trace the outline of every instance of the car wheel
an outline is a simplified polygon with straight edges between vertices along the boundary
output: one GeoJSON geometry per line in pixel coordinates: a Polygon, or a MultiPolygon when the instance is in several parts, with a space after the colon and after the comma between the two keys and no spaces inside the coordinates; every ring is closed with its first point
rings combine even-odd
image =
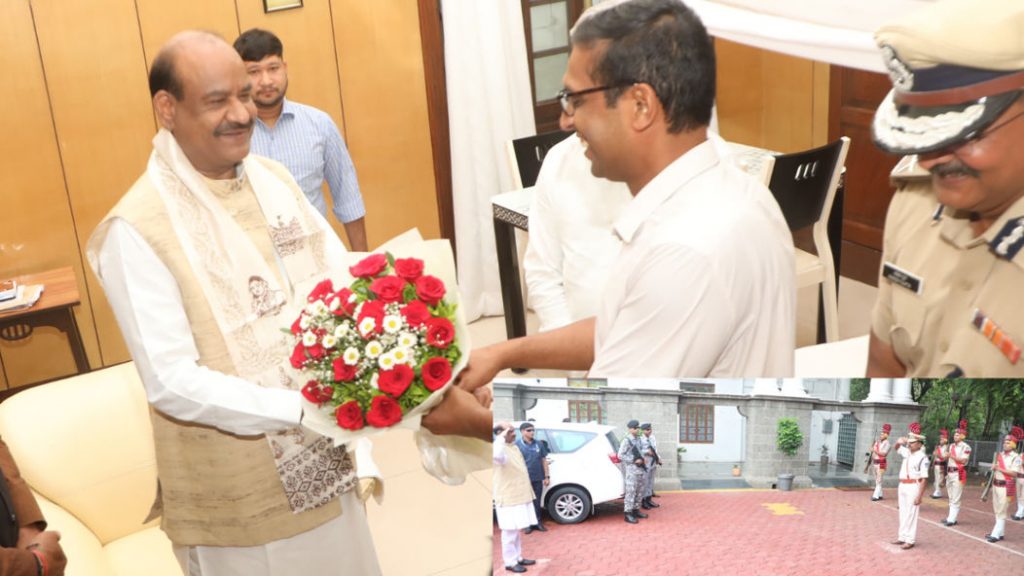
{"type": "Polygon", "coordinates": [[[567,486],[559,488],[551,493],[547,502],[547,512],[558,524],[574,524],[584,521],[591,513],[591,499],[585,491],[576,487],[567,486]]]}

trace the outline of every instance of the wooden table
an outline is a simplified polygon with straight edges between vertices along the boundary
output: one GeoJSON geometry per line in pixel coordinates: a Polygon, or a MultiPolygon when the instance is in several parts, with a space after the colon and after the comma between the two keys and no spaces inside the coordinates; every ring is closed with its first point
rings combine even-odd
{"type": "MultiPolygon", "coordinates": [[[[80,302],[75,275],[72,267],[65,267],[40,273],[23,275],[15,278],[19,285],[43,284],[44,289],[38,301],[32,307],[0,313],[0,339],[13,342],[30,337],[34,329],[40,327],[53,327],[67,335],[78,373],[89,372],[90,368],[73,310],[80,302]]],[[[9,385],[5,367],[4,376],[9,385]]]]}

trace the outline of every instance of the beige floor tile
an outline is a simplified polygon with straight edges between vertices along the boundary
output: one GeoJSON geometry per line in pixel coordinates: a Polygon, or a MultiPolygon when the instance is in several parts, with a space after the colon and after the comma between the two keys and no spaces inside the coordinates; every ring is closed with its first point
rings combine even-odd
{"type": "Polygon", "coordinates": [[[476,475],[460,486],[446,486],[419,470],[386,479],[384,503],[380,506],[371,500],[367,507],[368,516],[383,574],[387,576],[427,576],[474,562],[491,555],[491,491],[485,488],[476,475]]]}
{"type": "Polygon", "coordinates": [[[441,571],[431,576],[489,576],[492,572],[492,557],[489,555],[474,560],[463,565],[441,571]]]}

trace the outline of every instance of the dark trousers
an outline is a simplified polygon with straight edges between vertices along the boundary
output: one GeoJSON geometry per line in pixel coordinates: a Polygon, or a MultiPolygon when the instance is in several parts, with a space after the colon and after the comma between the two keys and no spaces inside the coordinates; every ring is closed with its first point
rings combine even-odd
{"type": "Polygon", "coordinates": [[[541,522],[541,497],[543,490],[543,479],[535,481],[531,480],[531,484],[535,495],[533,502],[538,526],[541,522]]]}

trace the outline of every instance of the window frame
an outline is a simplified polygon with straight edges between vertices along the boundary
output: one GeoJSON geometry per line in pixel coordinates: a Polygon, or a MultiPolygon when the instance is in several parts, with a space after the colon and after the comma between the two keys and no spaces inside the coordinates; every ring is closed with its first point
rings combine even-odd
{"type": "Polygon", "coordinates": [[[710,404],[685,404],[680,414],[680,425],[679,443],[692,444],[715,444],[715,406],[710,404]],[[689,438],[689,424],[693,416],[695,432],[695,438],[689,438]],[[702,435],[705,439],[699,440],[702,435]]]}

